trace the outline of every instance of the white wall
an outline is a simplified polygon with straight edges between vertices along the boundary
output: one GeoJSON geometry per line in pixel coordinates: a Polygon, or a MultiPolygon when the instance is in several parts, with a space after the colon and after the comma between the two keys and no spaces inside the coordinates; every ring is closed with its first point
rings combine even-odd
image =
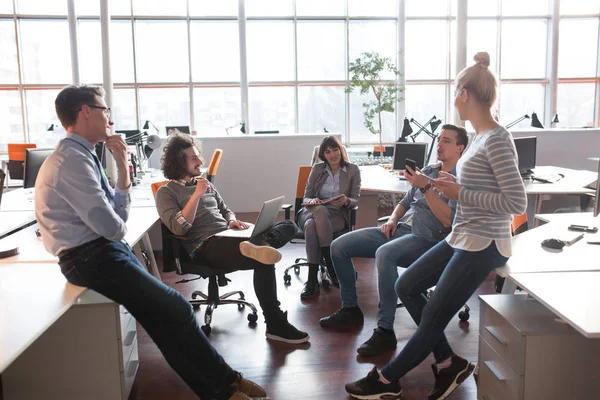
{"type": "Polygon", "coordinates": [[[587,159],[589,157],[600,157],[600,129],[533,129],[525,131],[511,131],[514,137],[537,136],[537,146],[536,165],[551,165],[574,169],[579,169],[597,171],[598,163],[587,159]]]}
{"type": "MultiPolygon", "coordinates": [[[[288,135],[278,134],[276,135],[251,135],[213,138],[206,138],[198,137],[202,144],[202,150],[207,166],[215,148],[223,149],[223,156],[215,180],[216,186],[230,208],[235,212],[254,212],[259,211],[264,201],[283,195],[286,197],[284,203],[294,203],[298,170],[301,165],[309,165],[314,147],[319,145],[325,134],[302,134],[288,135]]],[[[162,147],[151,156],[150,167],[160,168],[160,157],[162,147]]]]}
{"type": "MultiPolygon", "coordinates": [[[[229,206],[236,212],[258,212],[264,200],[285,195],[285,203],[293,203],[295,195],[298,167],[302,165],[309,165],[314,146],[318,145],[325,135],[319,134],[280,135],[253,135],[230,137],[200,138],[207,164],[215,148],[220,148],[224,150],[223,158],[216,177],[215,183],[229,206]]],[[[598,163],[586,159],[600,156],[600,129],[534,129],[525,131],[513,131],[514,137],[537,136],[537,165],[553,165],[568,168],[596,171],[598,163]]],[[[157,150],[151,159],[150,165],[158,169],[161,150],[157,150]]]]}

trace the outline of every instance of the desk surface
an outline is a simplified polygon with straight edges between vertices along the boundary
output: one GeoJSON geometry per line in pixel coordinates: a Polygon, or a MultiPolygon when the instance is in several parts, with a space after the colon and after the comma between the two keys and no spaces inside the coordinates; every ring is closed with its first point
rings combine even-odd
{"type": "Polygon", "coordinates": [[[87,289],[69,284],[61,273],[58,265],[39,264],[0,265],[0,373],[9,365],[49,327],[70,308],[87,289]]]}
{"type": "Polygon", "coordinates": [[[555,174],[559,173],[565,176],[555,183],[543,183],[527,179],[524,181],[527,194],[581,194],[594,193],[594,191],[585,187],[593,183],[597,178],[597,172],[582,170],[576,170],[551,166],[537,166],[534,170],[534,175],[551,174],[555,174]]]}
{"type": "Polygon", "coordinates": [[[541,214],[537,214],[536,218],[542,221],[547,223],[556,222],[569,225],[572,224],[586,225],[600,227],[600,215],[598,218],[594,218],[590,212],[584,213],[563,213],[541,214]]]}
{"type": "Polygon", "coordinates": [[[561,251],[547,250],[541,246],[542,240],[552,238],[562,239],[578,234],[567,230],[567,226],[573,222],[558,222],[547,224],[527,231],[516,236],[512,239],[512,256],[507,263],[509,273],[565,272],[582,271],[600,271],[600,245],[587,244],[586,240],[600,240],[600,233],[594,234],[586,233],[582,239],[570,246],[565,246],[561,251]]]}
{"type": "MultiPolygon", "coordinates": [[[[35,231],[38,228],[35,224],[0,240],[0,249],[5,249],[19,247],[21,252],[18,255],[0,260],[0,264],[29,263],[56,263],[57,259],[45,250],[41,237],[36,236],[35,231]]],[[[124,239],[133,247],[154,224],[159,218],[156,208],[144,207],[130,210],[129,218],[127,222],[127,233],[124,239]]]]}
{"type": "MultiPolygon", "coordinates": [[[[574,195],[581,194],[594,193],[594,191],[585,187],[597,179],[597,173],[592,171],[576,170],[551,166],[540,166],[535,168],[535,172],[539,175],[561,173],[565,177],[555,183],[541,183],[536,181],[528,180],[524,181],[526,193],[534,195],[541,194],[570,194],[574,195]]],[[[374,192],[401,193],[405,193],[410,190],[411,186],[406,180],[401,180],[393,174],[393,171],[386,170],[377,165],[360,167],[362,184],[361,191],[374,192]]]]}
{"type": "MultiPolygon", "coordinates": [[[[27,189],[21,188],[17,188],[3,194],[0,206],[0,212],[13,211],[34,211],[35,207],[34,196],[34,189],[32,188],[27,189]]],[[[150,186],[152,181],[149,181],[132,188],[131,193],[131,208],[150,207],[157,207],[150,186]]]]}
{"type": "Polygon", "coordinates": [[[361,191],[389,193],[397,193],[402,194],[406,193],[412,188],[408,181],[399,179],[393,172],[385,169],[377,165],[370,166],[360,166],[361,176],[361,191]]]}
{"type": "Polygon", "coordinates": [[[23,227],[35,221],[36,220],[35,215],[33,211],[17,211],[13,212],[6,212],[0,213],[0,238],[10,232],[23,227]]]}
{"type": "MultiPolygon", "coordinates": [[[[588,271],[586,272],[562,272],[527,274],[510,274],[509,276],[516,284],[524,289],[533,297],[563,319],[587,338],[600,338],[600,314],[597,309],[600,299],[600,292],[598,288],[600,284],[600,271],[588,271]]],[[[597,259],[593,261],[598,263],[597,259]]]]}

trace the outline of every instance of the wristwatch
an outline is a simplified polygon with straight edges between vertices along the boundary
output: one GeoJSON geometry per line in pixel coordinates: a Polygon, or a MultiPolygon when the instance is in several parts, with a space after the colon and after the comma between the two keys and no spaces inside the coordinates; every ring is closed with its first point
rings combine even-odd
{"type": "Polygon", "coordinates": [[[426,185],[418,189],[423,193],[424,194],[431,189],[432,186],[431,183],[427,183],[426,185]]]}

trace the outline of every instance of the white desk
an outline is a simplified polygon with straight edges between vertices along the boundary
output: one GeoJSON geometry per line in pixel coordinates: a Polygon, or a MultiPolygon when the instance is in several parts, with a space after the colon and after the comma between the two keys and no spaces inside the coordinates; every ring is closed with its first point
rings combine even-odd
{"type": "MultiPolygon", "coordinates": [[[[152,207],[144,207],[131,209],[127,223],[127,231],[125,239],[132,247],[136,255],[142,264],[145,265],[145,258],[142,252],[147,256],[150,264],[149,270],[157,279],[161,279],[157,264],[152,249],[149,237],[148,232],[159,219],[156,208],[152,207]]],[[[36,236],[35,231],[38,228],[35,224],[0,240],[0,248],[7,248],[20,247],[20,253],[18,255],[0,260],[0,264],[31,263],[57,263],[58,259],[47,252],[44,247],[41,238],[36,236]]],[[[1,217],[5,213],[0,213],[1,217]]]]}
{"type": "MultiPolygon", "coordinates": [[[[391,172],[377,166],[361,166],[361,197],[359,201],[359,209],[357,217],[357,228],[375,226],[377,219],[377,193],[387,193],[404,194],[410,190],[411,186],[408,181],[399,179],[391,172]]],[[[585,187],[597,179],[597,173],[550,166],[540,166],[535,168],[535,172],[539,174],[560,173],[565,177],[555,183],[542,183],[530,180],[524,180],[525,191],[529,195],[534,196],[536,203],[534,209],[536,214],[540,212],[544,195],[587,195],[595,192],[585,187]]],[[[529,220],[533,223],[533,215],[529,220]]]]}
{"type": "Polygon", "coordinates": [[[4,370],[47,329],[70,308],[87,289],[69,284],[61,273],[58,266],[49,266],[45,264],[22,264],[18,265],[0,265],[0,373],[4,370]]]}
{"type": "Polygon", "coordinates": [[[32,223],[36,220],[35,215],[33,211],[20,211],[16,212],[4,212],[0,213],[0,238],[15,230],[19,229],[32,223]]]}
{"type": "Polygon", "coordinates": [[[46,263],[42,264],[0,264],[0,371],[2,375],[3,399],[8,400],[60,400],[70,398],[92,399],[97,400],[112,399],[127,400],[139,365],[137,342],[136,321],[124,308],[91,290],[69,284],[61,273],[57,264],[46,263]]]}
{"type": "MultiPolygon", "coordinates": [[[[565,246],[561,251],[549,250],[541,246],[542,240],[552,238],[560,239],[561,237],[570,236],[574,234],[566,228],[573,222],[552,222],[527,231],[516,236],[512,240],[512,256],[507,263],[505,268],[499,269],[498,272],[501,276],[516,273],[563,272],[586,271],[600,271],[600,245],[589,245],[585,240],[600,240],[600,233],[594,234],[586,233],[582,239],[570,246],[565,246]]],[[[503,293],[509,293],[514,289],[506,280],[506,292],[503,287],[503,293]]],[[[586,219],[580,219],[580,223],[586,219]]]]}
{"type": "Polygon", "coordinates": [[[537,214],[535,218],[545,223],[552,223],[556,222],[565,225],[575,224],[584,225],[595,226],[600,228],[600,217],[594,218],[590,212],[584,212],[580,213],[564,213],[542,214],[537,214]]]}
{"type": "MultiPolygon", "coordinates": [[[[530,274],[510,274],[510,279],[525,290],[533,297],[587,338],[600,338],[600,314],[597,309],[600,302],[600,292],[598,288],[600,284],[600,271],[581,271],[577,272],[554,272],[530,274]]],[[[589,261],[598,264],[598,259],[589,261]]]]}
{"type": "Polygon", "coordinates": [[[376,226],[377,220],[377,193],[405,194],[412,188],[408,181],[399,179],[393,172],[387,170],[377,165],[371,166],[360,166],[361,176],[361,194],[358,205],[359,207],[357,214],[356,229],[376,226]]]}

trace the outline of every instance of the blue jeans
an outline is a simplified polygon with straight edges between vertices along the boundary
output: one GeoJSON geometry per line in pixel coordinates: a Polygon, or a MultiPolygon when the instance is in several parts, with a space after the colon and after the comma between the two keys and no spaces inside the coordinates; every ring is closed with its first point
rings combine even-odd
{"type": "Polygon", "coordinates": [[[383,376],[389,380],[399,379],[423,361],[433,351],[437,364],[447,359],[454,354],[443,331],[450,321],[483,282],[492,270],[505,264],[508,259],[499,253],[494,242],[483,251],[471,252],[453,248],[444,240],[428,251],[408,268],[396,282],[396,292],[418,326],[416,330],[399,354],[382,369],[383,376]],[[423,292],[434,285],[438,285],[428,301],[423,292]]]}
{"type": "Polygon", "coordinates": [[[377,228],[366,228],[346,233],[335,240],[331,246],[331,256],[340,285],[340,291],[343,307],[354,307],[358,305],[355,269],[351,257],[358,257],[375,258],[378,272],[378,286],[380,301],[380,305],[378,313],[378,325],[386,329],[393,329],[397,300],[397,296],[394,290],[394,284],[398,277],[397,266],[407,267],[436,244],[411,233],[411,228],[405,225],[400,225],[394,235],[390,240],[377,228]]]}
{"type": "Polygon", "coordinates": [[[124,306],[144,328],[158,347],[169,364],[201,399],[228,399],[232,394],[229,385],[235,380],[235,373],[212,346],[199,328],[190,303],[178,292],[165,285],[148,273],[138,260],[128,245],[122,242],[111,242],[104,237],[62,252],[59,256],[59,264],[66,279],[72,284],[90,288],[124,306]]]}

